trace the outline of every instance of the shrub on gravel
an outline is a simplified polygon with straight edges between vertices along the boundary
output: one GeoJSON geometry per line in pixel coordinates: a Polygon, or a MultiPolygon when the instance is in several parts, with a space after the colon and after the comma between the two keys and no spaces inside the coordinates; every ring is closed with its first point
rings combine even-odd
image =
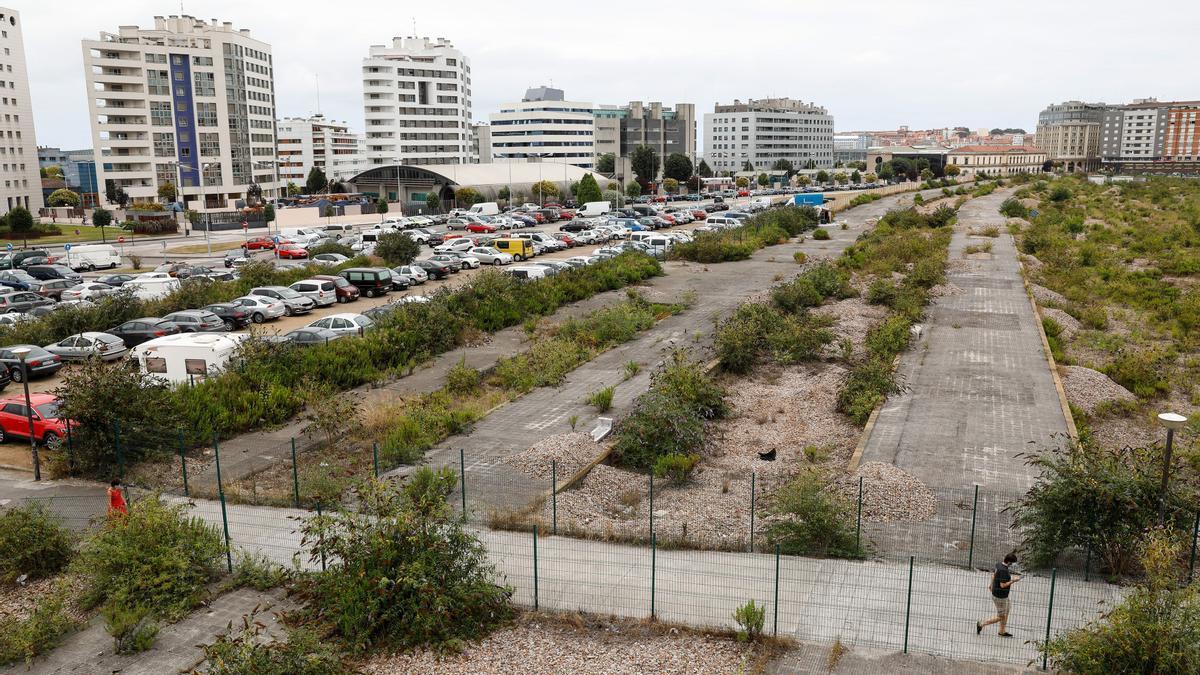
{"type": "Polygon", "coordinates": [[[55,575],[65,567],[74,554],[73,539],[59,518],[50,513],[39,503],[34,502],[7,509],[0,517],[0,584],[14,584],[18,578],[23,576],[30,581],[55,575]]]}
{"type": "Polygon", "coordinates": [[[667,478],[677,483],[683,483],[687,481],[700,459],[698,454],[687,454],[671,453],[657,458],[654,463],[652,471],[656,477],[667,478]]]}
{"type": "Polygon", "coordinates": [[[812,236],[813,240],[820,241],[829,240],[831,237],[827,229],[819,228],[812,232],[812,236]]]}
{"type": "Polygon", "coordinates": [[[41,601],[29,616],[23,619],[8,617],[0,618],[0,666],[22,660],[28,665],[36,657],[51,651],[61,643],[65,634],[75,628],[75,623],[66,612],[66,601],[65,593],[62,589],[54,591],[48,598],[41,601]]]}
{"type": "Polygon", "coordinates": [[[829,479],[816,470],[809,470],[798,475],[775,493],[771,513],[777,517],[767,528],[768,541],[779,545],[782,553],[789,555],[810,555],[840,557],[861,557],[862,553],[856,541],[854,508],[851,503],[832,489],[829,479]]]}
{"type": "Polygon", "coordinates": [[[1017,198],[1009,197],[1000,205],[999,212],[1003,215],[1014,218],[1028,218],[1029,214],[1029,209],[1022,204],[1017,198]]]}
{"type": "Polygon", "coordinates": [[[213,643],[204,647],[206,662],[198,672],[207,675],[339,675],[346,672],[341,654],[317,634],[306,628],[291,629],[285,640],[272,640],[264,636],[264,624],[245,616],[241,628],[221,636],[213,643]]]}

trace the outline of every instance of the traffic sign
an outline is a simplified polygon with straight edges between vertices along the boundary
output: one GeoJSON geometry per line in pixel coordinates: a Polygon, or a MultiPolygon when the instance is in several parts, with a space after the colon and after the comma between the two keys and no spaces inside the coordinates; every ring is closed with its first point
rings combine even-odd
{"type": "Polygon", "coordinates": [[[14,248],[12,243],[7,243],[6,247],[8,251],[12,251],[13,249],[14,248]]]}
{"type": "Polygon", "coordinates": [[[118,243],[124,244],[123,243],[125,242],[125,238],[122,236],[120,237],[118,237],[118,243]]]}
{"type": "Polygon", "coordinates": [[[64,250],[67,252],[71,251],[72,245],[69,243],[65,244],[64,245],[64,250]]]}

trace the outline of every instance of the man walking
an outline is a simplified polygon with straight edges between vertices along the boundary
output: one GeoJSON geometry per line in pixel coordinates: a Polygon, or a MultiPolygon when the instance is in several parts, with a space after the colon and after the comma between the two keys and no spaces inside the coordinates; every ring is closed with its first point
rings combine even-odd
{"type": "Polygon", "coordinates": [[[1008,553],[1001,562],[997,563],[994,574],[989,584],[989,588],[996,611],[996,616],[976,623],[977,635],[981,633],[983,628],[994,623],[999,623],[999,636],[1004,637],[1014,637],[1006,629],[1011,606],[1010,597],[1011,586],[1022,578],[1021,575],[1015,575],[1010,572],[1010,565],[1017,561],[1015,553],[1008,553]]]}

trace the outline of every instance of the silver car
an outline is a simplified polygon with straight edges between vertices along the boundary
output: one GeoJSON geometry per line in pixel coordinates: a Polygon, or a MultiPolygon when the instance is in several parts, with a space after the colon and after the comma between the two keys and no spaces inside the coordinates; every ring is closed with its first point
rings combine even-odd
{"type": "Polygon", "coordinates": [[[307,279],[293,283],[290,288],[301,294],[313,300],[318,307],[332,305],[337,301],[336,288],[333,280],[307,279]]]}
{"type": "Polygon", "coordinates": [[[513,257],[509,254],[500,251],[491,247],[475,247],[464,253],[483,264],[488,264],[496,266],[510,264],[513,262],[513,257]]]}
{"type": "Polygon", "coordinates": [[[60,357],[64,361],[83,361],[93,357],[105,361],[111,361],[119,359],[128,353],[128,348],[121,338],[107,333],[99,332],[83,332],[63,339],[58,342],[45,346],[45,350],[60,357]]]}
{"type": "Polygon", "coordinates": [[[77,300],[81,299],[92,300],[111,295],[117,292],[118,289],[103,283],[95,282],[88,282],[66,289],[61,292],[61,300],[77,300]]]}
{"type": "Polygon", "coordinates": [[[236,298],[230,302],[242,306],[249,315],[253,323],[262,323],[266,320],[276,319],[285,315],[286,309],[283,302],[267,296],[252,295],[236,298]]]}
{"type": "Polygon", "coordinates": [[[264,296],[282,302],[287,316],[305,314],[315,309],[316,305],[314,300],[301,294],[290,288],[282,286],[267,286],[254,288],[249,292],[249,296],[264,296]]]}
{"type": "Polygon", "coordinates": [[[374,326],[374,321],[369,317],[362,314],[350,313],[338,313],[311,322],[307,327],[327,329],[342,335],[361,335],[374,326]]]}
{"type": "Polygon", "coordinates": [[[412,285],[417,285],[424,284],[428,279],[428,274],[421,266],[411,265],[407,266],[399,266],[392,269],[394,273],[407,277],[412,285]]]}

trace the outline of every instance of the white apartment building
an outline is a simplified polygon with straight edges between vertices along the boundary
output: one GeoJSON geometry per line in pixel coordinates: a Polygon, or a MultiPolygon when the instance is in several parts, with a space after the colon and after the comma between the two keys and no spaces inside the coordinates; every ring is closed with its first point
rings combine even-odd
{"type": "Polygon", "coordinates": [[[102,32],[99,39],[82,41],[84,65],[99,190],[104,195],[106,181],[111,181],[135,200],[156,200],[158,186],[169,182],[178,186],[189,207],[224,208],[245,197],[248,186],[256,182],[266,196],[277,195],[274,72],[270,45],[252,38],[247,29],[235,29],[231,23],[206,22],[187,15],[154,18],[154,27],[121,26],[116,33],[102,32]]]}
{"type": "Polygon", "coordinates": [[[36,216],[43,203],[31,100],[22,34],[23,26],[19,12],[5,7],[0,7],[0,121],[0,207],[6,212],[17,206],[26,207],[36,216]]]}
{"type": "Polygon", "coordinates": [[[319,114],[308,118],[285,118],[277,122],[279,181],[286,187],[289,182],[302,187],[313,168],[320,168],[329,180],[348,180],[366,169],[365,142],[361,135],[351,132],[346,123],[328,120],[319,114]]]}
{"type": "Polygon", "coordinates": [[[471,154],[470,127],[472,118],[470,60],[446,38],[407,37],[393,39],[393,46],[371,45],[362,66],[367,160],[369,166],[389,165],[397,163],[416,165],[461,164],[469,163],[471,154]]]}
{"type": "Polygon", "coordinates": [[[491,136],[491,129],[489,125],[485,123],[473,123],[471,127],[471,159],[472,163],[480,163],[489,164],[493,162],[491,145],[492,141],[491,136]]]}
{"type": "Polygon", "coordinates": [[[780,158],[790,161],[795,169],[814,168],[832,168],[834,163],[833,118],[825,108],[789,98],[771,98],[744,102],[736,100],[730,105],[715,104],[714,112],[704,114],[704,149],[708,164],[715,171],[741,171],[748,160],[755,171],[769,170],[780,158]]]}
{"type": "Polygon", "coordinates": [[[569,164],[586,169],[593,169],[596,160],[595,141],[596,127],[594,113],[595,107],[592,103],[566,101],[563,90],[546,87],[536,87],[528,90],[521,102],[501,104],[500,112],[489,115],[493,162],[512,162],[545,161],[569,164]]]}

